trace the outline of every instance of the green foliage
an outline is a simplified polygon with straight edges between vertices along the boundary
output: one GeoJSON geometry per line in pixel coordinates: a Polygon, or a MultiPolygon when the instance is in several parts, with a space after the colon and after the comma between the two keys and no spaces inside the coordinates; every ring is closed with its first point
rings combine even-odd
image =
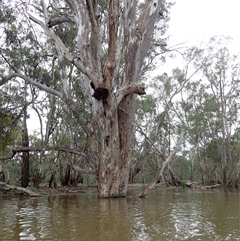
{"type": "Polygon", "coordinates": [[[141,119],[142,118],[144,114],[145,116],[146,114],[155,115],[156,113],[156,99],[151,95],[146,95],[142,98],[137,100],[137,112],[141,119]]]}
{"type": "Polygon", "coordinates": [[[184,188],[185,190],[186,186],[186,183],[182,182],[180,183],[182,184],[180,184],[182,188],[184,188]]]}
{"type": "Polygon", "coordinates": [[[0,126],[0,154],[2,155],[6,154],[9,150],[10,146],[15,142],[16,142],[18,134],[21,133],[21,129],[19,129],[19,125],[21,116],[21,111],[20,113],[16,110],[12,109],[11,103],[16,104],[15,100],[10,98],[12,97],[5,91],[0,89],[0,121],[1,119],[0,126]]]}
{"type": "MultiPolygon", "coordinates": [[[[133,168],[143,161],[144,168],[139,173],[139,181],[150,181],[156,170],[163,160],[162,156],[167,157],[172,149],[181,129],[185,129],[186,133],[184,145],[181,150],[182,156],[175,157],[171,164],[178,177],[185,179],[189,178],[193,174],[199,178],[201,171],[205,172],[206,176],[213,175],[221,166],[224,148],[226,152],[227,161],[232,171],[240,152],[238,129],[235,134],[233,129],[239,125],[239,102],[240,88],[238,55],[231,56],[226,44],[231,38],[222,38],[213,37],[207,45],[199,47],[195,46],[183,53],[184,68],[174,68],[171,74],[164,73],[151,80],[148,87],[151,93],[137,99],[137,115],[136,122],[137,130],[133,168]],[[189,75],[190,70],[199,75],[189,75]],[[205,170],[201,170],[201,164],[205,170]]],[[[64,57],[58,58],[59,49],[37,29],[32,28],[31,22],[18,13],[29,10],[16,7],[12,4],[4,4],[0,11],[0,25],[3,34],[2,38],[3,42],[0,50],[2,69],[3,73],[19,72],[36,82],[60,92],[64,95],[64,101],[37,90],[34,86],[29,86],[27,100],[30,108],[35,109],[43,123],[47,122],[50,127],[44,132],[45,124],[41,134],[30,135],[30,144],[34,146],[51,145],[76,148],[95,160],[97,150],[93,147],[92,136],[100,138],[99,132],[96,124],[97,120],[93,120],[86,102],[80,84],[82,80],[78,72],[64,57]],[[77,103],[76,107],[72,108],[69,100],[77,103]],[[69,87],[65,93],[64,84],[69,87]]],[[[10,147],[15,145],[22,135],[20,130],[23,94],[20,90],[23,82],[16,78],[10,83],[6,84],[4,88],[0,89],[0,119],[1,155],[7,153],[10,147]]],[[[75,38],[78,33],[75,25],[70,22],[65,22],[53,27],[54,31],[73,55],[78,56],[80,50],[76,48],[75,38]]],[[[163,1],[163,6],[155,29],[152,43],[162,40],[167,41],[166,34],[172,2],[163,1]]],[[[47,182],[52,170],[57,167],[56,157],[65,169],[69,158],[68,154],[58,154],[49,151],[44,153],[43,161],[43,180],[47,182]]],[[[152,44],[142,69],[143,74],[155,67],[155,63],[165,60],[166,46],[152,44]]],[[[107,31],[107,8],[109,1],[102,0],[98,2],[100,6],[101,28],[103,51],[106,55],[108,39],[103,33],[107,31]]],[[[70,12],[68,5],[64,2],[58,3],[53,1],[48,7],[50,19],[64,15],[63,11],[70,12]]],[[[5,165],[6,171],[15,176],[19,175],[20,157],[16,156],[13,161],[7,161],[5,165]]],[[[30,171],[32,180],[39,165],[39,153],[33,153],[30,157],[30,171]]],[[[121,51],[119,72],[116,76],[119,83],[124,79],[123,72],[125,55],[121,51]]],[[[89,160],[73,157],[74,161],[87,166],[89,160]]],[[[139,17],[142,10],[141,3],[137,11],[139,17]]],[[[34,13],[42,14],[37,7],[34,13]]],[[[211,176],[208,180],[218,180],[211,176]]],[[[17,181],[12,178],[11,182],[17,181]]]]}
{"type": "Polygon", "coordinates": [[[214,139],[210,141],[206,146],[206,154],[209,159],[214,162],[220,162],[221,160],[221,152],[222,140],[220,139],[214,139]]]}
{"type": "Polygon", "coordinates": [[[11,24],[16,20],[16,17],[14,15],[13,9],[7,6],[4,7],[6,8],[1,8],[0,11],[0,24],[4,23],[11,24]]]}

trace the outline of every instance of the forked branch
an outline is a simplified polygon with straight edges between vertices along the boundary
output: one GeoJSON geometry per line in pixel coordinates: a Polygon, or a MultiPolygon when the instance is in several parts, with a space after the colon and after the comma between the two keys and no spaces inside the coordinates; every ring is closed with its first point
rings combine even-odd
{"type": "Polygon", "coordinates": [[[45,25],[45,23],[32,16],[31,14],[28,14],[30,19],[42,27],[42,28],[47,35],[49,37],[53,40],[54,40],[56,44],[59,48],[64,56],[67,60],[75,65],[77,69],[87,76],[92,82],[96,83],[102,78],[100,74],[91,69],[83,63],[83,61],[80,56],[75,56],[71,54],[62,41],[58,36],[45,25]]]}
{"type": "Polygon", "coordinates": [[[146,94],[145,89],[145,88],[137,84],[132,84],[134,85],[126,85],[119,89],[116,95],[117,99],[117,104],[119,104],[124,96],[128,95],[129,94],[134,93],[138,95],[144,95],[146,94]]]}

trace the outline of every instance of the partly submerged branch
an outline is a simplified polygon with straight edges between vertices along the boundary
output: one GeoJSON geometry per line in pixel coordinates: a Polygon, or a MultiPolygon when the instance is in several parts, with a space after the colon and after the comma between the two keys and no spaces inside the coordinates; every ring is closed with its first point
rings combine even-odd
{"type": "Polygon", "coordinates": [[[184,132],[185,131],[182,131],[179,139],[174,149],[170,154],[167,159],[163,162],[160,168],[151,182],[145,187],[144,188],[138,196],[141,197],[145,197],[147,194],[149,190],[153,188],[159,179],[161,177],[166,166],[172,159],[178,151],[180,146],[183,140],[184,132]]]}
{"type": "Polygon", "coordinates": [[[0,182],[0,186],[4,188],[5,189],[12,190],[16,190],[27,193],[29,196],[34,197],[41,197],[42,195],[38,193],[31,191],[30,189],[16,186],[10,185],[4,182],[0,182]]]}

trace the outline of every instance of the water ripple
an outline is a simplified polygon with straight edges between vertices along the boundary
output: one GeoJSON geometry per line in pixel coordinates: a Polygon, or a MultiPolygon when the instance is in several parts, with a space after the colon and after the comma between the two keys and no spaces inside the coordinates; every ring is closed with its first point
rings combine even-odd
{"type": "Polygon", "coordinates": [[[0,233],[0,240],[7,241],[21,240],[72,241],[86,241],[90,240],[97,241],[170,241],[185,240],[192,241],[205,240],[218,241],[229,240],[240,241],[240,229],[239,213],[235,211],[239,209],[239,193],[231,194],[230,198],[225,193],[220,190],[213,192],[200,192],[185,190],[163,190],[151,191],[148,196],[143,199],[137,198],[133,195],[126,199],[98,199],[96,194],[85,194],[47,197],[41,198],[22,198],[0,199],[0,214],[1,218],[0,233]]]}

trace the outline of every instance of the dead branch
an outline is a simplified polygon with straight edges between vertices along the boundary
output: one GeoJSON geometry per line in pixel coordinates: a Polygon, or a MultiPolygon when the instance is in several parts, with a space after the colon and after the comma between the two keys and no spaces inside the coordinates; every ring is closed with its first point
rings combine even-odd
{"type": "Polygon", "coordinates": [[[47,146],[45,147],[21,147],[13,148],[11,152],[4,156],[0,156],[0,160],[4,160],[11,159],[17,154],[15,153],[24,152],[35,152],[48,151],[52,151],[65,152],[81,156],[87,157],[86,154],[83,153],[73,149],[61,147],[53,147],[47,146]]]}
{"type": "Polygon", "coordinates": [[[140,197],[145,197],[150,189],[152,189],[155,185],[159,179],[162,175],[165,168],[168,163],[170,162],[177,152],[182,142],[184,134],[184,131],[182,131],[179,139],[174,149],[170,154],[167,159],[163,162],[160,168],[151,182],[145,187],[143,189],[139,195],[137,196],[140,197]]]}
{"type": "Polygon", "coordinates": [[[4,187],[5,189],[16,190],[24,192],[28,194],[29,196],[34,197],[41,197],[42,195],[38,193],[34,192],[27,188],[20,187],[12,185],[9,185],[4,182],[0,182],[0,186],[4,187]]]}
{"type": "Polygon", "coordinates": [[[62,23],[67,22],[74,22],[74,21],[72,16],[59,16],[61,17],[50,19],[48,22],[48,27],[51,28],[62,23]]]}
{"type": "Polygon", "coordinates": [[[86,169],[84,169],[76,165],[72,164],[71,165],[74,170],[75,170],[85,174],[96,174],[96,171],[90,168],[86,169]]]}

